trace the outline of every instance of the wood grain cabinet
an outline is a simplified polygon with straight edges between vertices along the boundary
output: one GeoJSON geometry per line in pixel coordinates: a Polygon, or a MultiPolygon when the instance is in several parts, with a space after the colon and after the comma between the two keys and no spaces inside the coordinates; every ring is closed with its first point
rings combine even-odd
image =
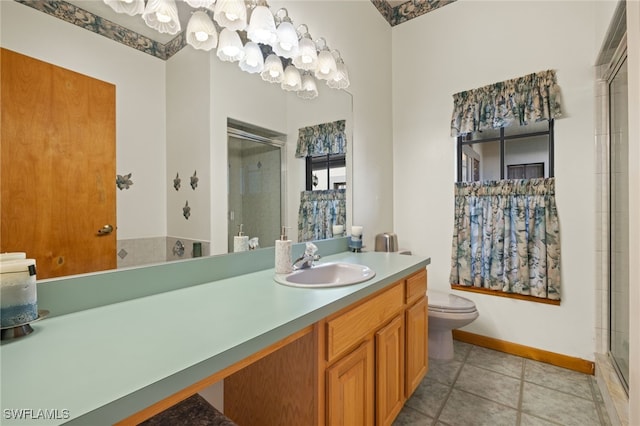
{"type": "Polygon", "coordinates": [[[373,343],[368,340],[361,344],[358,348],[346,355],[327,369],[327,423],[332,425],[349,426],[364,426],[372,424],[374,417],[374,394],[374,358],[373,343]]]}
{"type": "Polygon", "coordinates": [[[402,314],[395,317],[391,322],[376,333],[375,338],[376,368],[375,375],[376,379],[375,400],[377,425],[391,425],[403,407],[405,399],[405,376],[404,372],[405,356],[405,338],[404,315],[402,314]]]}
{"type": "Polygon", "coordinates": [[[427,335],[427,270],[421,270],[390,285],[376,293],[316,323],[308,334],[260,361],[225,379],[225,414],[237,423],[244,425],[287,425],[291,424],[345,426],[391,425],[428,370],[427,335]],[[287,348],[294,345],[299,348],[294,352],[287,348]],[[287,372],[296,375],[291,378],[287,372]]]}
{"type": "Polygon", "coordinates": [[[407,399],[416,389],[425,375],[428,369],[428,302],[426,297],[427,281],[427,274],[425,269],[413,275],[406,280],[407,294],[406,301],[407,305],[405,319],[406,317],[406,356],[405,379],[406,386],[405,393],[407,399]]]}

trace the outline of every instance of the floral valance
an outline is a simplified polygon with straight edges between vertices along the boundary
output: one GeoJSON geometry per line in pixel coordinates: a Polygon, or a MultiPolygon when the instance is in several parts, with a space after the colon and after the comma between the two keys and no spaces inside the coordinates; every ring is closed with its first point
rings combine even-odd
{"type": "Polygon", "coordinates": [[[525,125],[531,122],[554,119],[561,116],[561,106],[560,91],[554,70],[547,70],[483,87],[454,94],[454,107],[451,123],[451,134],[456,137],[472,132],[516,125],[525,125]]]}
{"type": "Polygon", "coordinates": [[[305,127],[299,129],[299,136],[295,156],[299,158],[310,156],[318,156],[330,154],[345,154],[347,142],[345,130],[346,124],[345,120],[340,120],[334,122],[318,124],[319,125],[305,127]]]}

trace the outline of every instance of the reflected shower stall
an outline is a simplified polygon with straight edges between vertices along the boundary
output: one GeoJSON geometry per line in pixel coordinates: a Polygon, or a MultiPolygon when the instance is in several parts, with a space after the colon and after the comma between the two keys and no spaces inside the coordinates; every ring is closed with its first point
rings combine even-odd
{"type": "Polygon", "coordinates": [[[242,232],[251,239],[257,238],[260,247],[271,247],[279,237],[282,220],[282,187],[284,136],[268,130],[253,128],[236,123],[228,128],[228,252],[234,252],[234,239],[242,224],[242,232]]]}

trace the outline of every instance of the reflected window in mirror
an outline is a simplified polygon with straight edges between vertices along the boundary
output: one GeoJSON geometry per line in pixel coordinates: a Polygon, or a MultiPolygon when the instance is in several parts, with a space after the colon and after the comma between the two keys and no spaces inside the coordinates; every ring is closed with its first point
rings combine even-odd
{"type": "Polygon", "coordinates": [[[470,133],[457,138],[457,182],[463,182],[513,179],[524,179],[554,176],[554,120],[549,120],[522,126],[506,127],[470,133]]]}
{"type": "Polygon", "coordinates": [[[321,156],[307,156],[305,173],[306,177],[306,183],[305,187],[307,191],[337,189],[346,189],[346,154],[329,154],[321,156]]]}

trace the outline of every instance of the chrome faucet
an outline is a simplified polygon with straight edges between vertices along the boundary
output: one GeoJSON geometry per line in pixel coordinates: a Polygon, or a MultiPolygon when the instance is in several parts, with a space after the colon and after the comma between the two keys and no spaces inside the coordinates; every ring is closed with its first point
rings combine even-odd
{"type": "Polygon", "coordinates": [[[313,267],[313,262],[320,259],[320,255],[315,254],[317,250],[317,246],[313,243],[307,242],[306,247],[304,254],[293,262],[293,270],[308,269],[313,267]]]}

